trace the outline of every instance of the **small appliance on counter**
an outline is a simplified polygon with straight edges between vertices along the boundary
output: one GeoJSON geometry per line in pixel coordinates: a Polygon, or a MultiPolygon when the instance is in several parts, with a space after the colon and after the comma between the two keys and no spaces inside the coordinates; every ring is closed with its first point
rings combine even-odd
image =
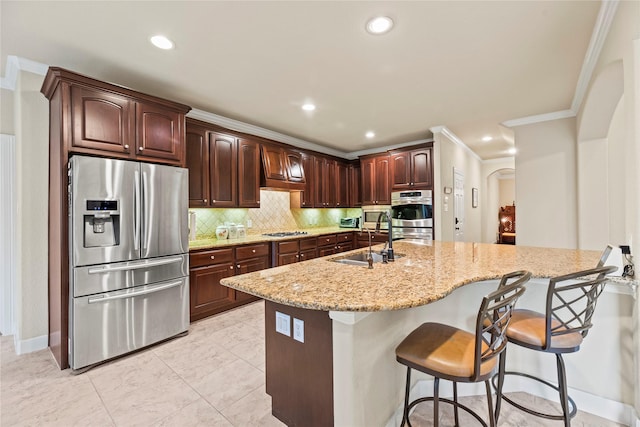
{"type": "Polygon", "coordinates": [[[347,218],[341,218],[340,221],[339,227],[342,228],[358,228],[359,226],[360,218],[356,217],[349,217],[347,218]]]}

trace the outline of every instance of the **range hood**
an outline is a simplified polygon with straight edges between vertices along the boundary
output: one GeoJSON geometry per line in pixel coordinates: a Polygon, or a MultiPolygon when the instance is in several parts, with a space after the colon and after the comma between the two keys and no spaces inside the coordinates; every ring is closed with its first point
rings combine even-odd
{"type": "Polygon", "coordinates": [[[260,187],[284,190],[304,190],[306,181],[302,161],[302,153],[292,150],[280,145],[263,143],[261,146],[261,170],[260,187]]]}

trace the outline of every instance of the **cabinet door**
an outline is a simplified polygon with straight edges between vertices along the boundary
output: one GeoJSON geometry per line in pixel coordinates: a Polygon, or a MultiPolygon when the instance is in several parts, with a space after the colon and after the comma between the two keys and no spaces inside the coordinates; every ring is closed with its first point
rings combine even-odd
{"type": "Polygon", "coordinates": [[[390,171],[389,171],[392,189],[395,190],[403,190],[411,188],[411,156],[410,152],[402,152],[400,153],[395,153],[390,156],[390,171]]]}
{"type": "Polygon", "coordinates": [[[301,250],[299,256],[299,260],[300,262],[316,258],[318,256],[317,253],[317,249],[313,248],[315,249],[301,250]]]}
{"type": "Polygon", "coordinates": [[[299,255],[296,251],[296,253],[278,254],[278,266],[291,264],[295,263],[299,261],[299,255]]]}
{"type": "Polygon", "coordinates": [[[354,249],[353,244],[352,242],[347,242],[345,243],[338,243],[336,250],[337,253],[349,251],[353,249],[354,249]]]}
{"type": "Polygon", "coordinates": [[[189,171],[189,207],[204,207],[208,206],[209,200],[209,159],[208,134],[206,128],[188,123],[186,131],[186,164],[189,171]]]}
{"type": "Polygon", "coordinates": [[[419,150],[415,150],[411,152],[411,183],[412,188],[419,188],[423,189],[428,188],[432,188],[433,186],[432,151],[431,147],[419,150]]]}
{"type": "Polygon", "coordinates": [[[315,201],[315,193],[314,189],[315,181],[315,159],[313,156],[303,153],[302,156],[302,163],[305,174],[306,181],[305,182],[305,189],[301,192],[300,207],[307,208],[314,207],[315,201]]]}
{"type": "Polygon", "coordinates": [[[305,173],[303,165],[302,157],[301,153],[294,151],[286,150],[286,163],[288,180],[291,182],[305,183],[305,173]]]}
{"type": "Polygon", "coordinates": [[[138,102],[136,105],[136,154],[138,158],[143,157],[171,160],[178,164],[182,161],[184,146],[182,143],[182,137],[184,116],[178,112],[172,111],[157,105],[138,102]]]}
{"type": "Polygon", "coordinates": [[[337,161],[325,159],[324,165],[323,178],[324,181],[323,186],[325,187],[326,207],[336,207],[337,205],[338,192],[337,171],[337,161]]]}
{"type": "Polygon", "coordinates": [[[391,202],[391,194],[389,183],[389,156],[384,156],[376,157],[375,162],[375,192],[376,196],[375,200],[375,204],[389,205],[391,202]]]}
{"type": "Polygon", "coordinates": [[[318,256],[321,257],[332,255],[337,253],[337,246],[330,246],[326,247],[319,247],[318,250],[318,256]]]}
{"type": "Polygon", "coordinates": [[[229,305],[235,303],[235,297],[234,290],[220,284],[220,280],[234,275],[234,264],[229,262],[192,269],[190,275],[190,313],[191,321],[193,321],[224,310],[229,305]]]}
{"type": "Polygon", "coordinates": [[[238,207],[253,208],[260,207],[260,153],[259,144],[253,141],[245,139],[238,139],[238,207]]]}
{"type": "Polygon", "coordinates": [[[78,147],[124,154],[130,154],[133,150],[134,139],[133,135],[133,115],[134,103],[125,97],[97,90],[75,86],[71,86],[72,138],[71,143],[72,147],[78,147]]]}
{"type": "Polygon", "coordinates": [[[327,207],[328,203],[328,192],[327,183],[323,180],[326,174],[325,169],[325,159],[320,157],[315,157],[314,166],[314,177],[313,181],[314,191],[314,197],[315,201],[314,205],[316,208],[320,208],[327,207]]]}
{"type": "Polygon", "coordinates": [[[341,163],[336,163],[336,168],[335,175],[337,180],[335,188],[336,188],[336,207],[349,207],[349,169],[347,164],[341,163]]]}
{"type": "Polygon", "coordinates": [[[373,158],[361,159],[361,167],[362,179],[361,183],[362,203],[364,205],[374,205],[376,200],[375,187],[375,159],[373,158]]]}
{"type": "MultiPolygon", "coordinates": [[[[269,257],[261,257],[259,258],[237,261],[236,266],[236,274],[243,274],[263,270],[269,268],[269,257]]],[[[242,292],[235,289],[235,301],[242,301],[257,300],[258,298],[253,295],[242,292]]]]}
{"type": "Polygon", "coordinates": [[[237,148],[236,141],[234,137],[217,133],[209,133],[210,179],[210,205],[213,207],[232,207],[237,206],[237,148]]]}
{"type": "Polygon", "coordinates": [[[362,179],[361,168],[359,164],[350,164],[349,167],[349,176],[348,180],[349,184],[349,207],[358,207],[362,206],[362,198],[361,185],[362,179]]]}
{"type": "Polygon", "coordinates": [[[279,147],[266,144],[262,145],[263,162],[266,179],[273,179],[281,181],[286,181],[287,179],[286,163],[283,149],[279,147]]]}

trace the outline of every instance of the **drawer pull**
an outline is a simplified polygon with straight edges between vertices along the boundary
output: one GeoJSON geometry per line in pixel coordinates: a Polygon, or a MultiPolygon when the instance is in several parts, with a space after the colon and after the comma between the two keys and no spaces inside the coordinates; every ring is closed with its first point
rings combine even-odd
{"type": "Polygon", "coordinates": [[[254,249],[253,248],[252,253],[256,253],[256,250],[254,249]]]}
{"type": "Polygon", "coordinates": [[[230,266],[230,270],[233,270],[234,268],[234,266],[230,266]]]}
{"type": "Polygon", "coordinates": [[[212,259],[215,259],[215,257],[216,256],[212,255],[211,254],[210,259],[214,260],[212,259]]]}

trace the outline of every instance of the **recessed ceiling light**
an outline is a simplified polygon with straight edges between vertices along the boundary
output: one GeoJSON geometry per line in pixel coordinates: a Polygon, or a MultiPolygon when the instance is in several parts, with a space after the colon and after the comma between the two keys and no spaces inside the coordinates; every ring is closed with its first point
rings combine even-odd
{"type": "Polygon", "coordinates": [[[316,108],[315,104],[307,103],[301,106],[304,111],[314,111],[316,108]]]}
{"type": "Polygon", "coordinates": [[[365,136],[370,139],[374,137],[375,137],[375,133],[373,131],[370,131],[366,132],[365,136]]]}
{"type": "Polygon", "coordinates": [[[160,35],[155,35],[150,38],[151,43],[155,46],[161,49],[168,50],[173,48],[174,44],[171,40],[164,36],[160,35]]]}
{"type": "Polygon", "coordinates": [[[513,147],[508,150],[508,154],[514,155],[514,153],[515,155],[517,151],[515,147],[513,147]]]}
{"type": "Polygon", "coordinates": [[[369,20],[366,25],[366,30],[371,34],[377,35],[386,33],[392,29],[393,25],[393,21],[391,18],[384,16],[379,16],[381,17],[376,17],[369,20]]]}
{"type": "Polygon", "coordinates": [[[490,136],[484,136],[483,138],[482,136],[482,141],[487,142],[491,141],[493,138],[490,136]]]}

